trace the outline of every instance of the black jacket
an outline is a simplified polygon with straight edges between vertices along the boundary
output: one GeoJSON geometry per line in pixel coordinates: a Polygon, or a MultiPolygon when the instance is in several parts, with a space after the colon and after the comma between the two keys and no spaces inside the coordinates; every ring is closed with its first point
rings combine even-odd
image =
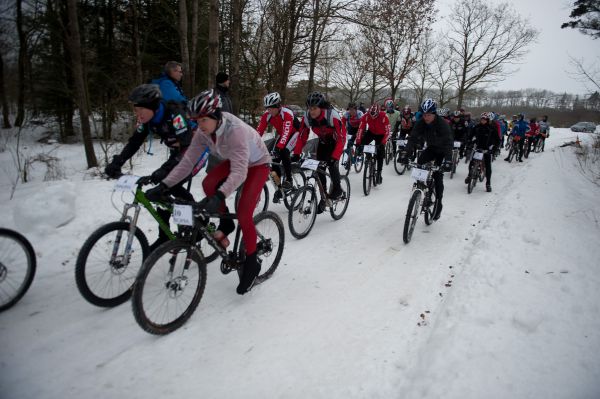
{"type": "Polygon", "coordinates": [[[481,150],[490,150],[490,146],[497,147],[500,143],[500,139],[496,127],[491,125],[489,121],[488,123],[484,124],[480,123],[474,126],[473,130],[473,134],[471,139],[475,142],[475,148],[481,150]]]}
{"type": "Polygon", "coordinates": [[[227,112],[233,114],[233,107],[231,98],[229,94],[229,88],[225,87],[218,84],[215,87],[215,89],[220,96],[222,101],[222,111],[227,112]]]}
{"type": "Polygon", "coordinates": [[[416,122],[408,139],[407,150],[410,154],[418,143],[425,141],[428,148],[437,153],[443,153],[446,159],[452,159],[453,139],[452,132],[449,125],[444,119],[437,115],[431,124],[426,124],[423,118],[416,122]]]}
{"type": "Polygon", "coordinates": [[[160,142],[170,148],[170,155],[168,159],[159,169],[165,176],[177,165],[186,149],[190,145],[193,133],[188,121],[187,121],[181,108],[174,103],[167,103],[161,102],[161,108],[157,110],[153,119],[149,122],[139,126],[126,144],[120,155],[116,156],[114,160],[121,166],[137,152],[151,132],[160,137],[160,142]]]}

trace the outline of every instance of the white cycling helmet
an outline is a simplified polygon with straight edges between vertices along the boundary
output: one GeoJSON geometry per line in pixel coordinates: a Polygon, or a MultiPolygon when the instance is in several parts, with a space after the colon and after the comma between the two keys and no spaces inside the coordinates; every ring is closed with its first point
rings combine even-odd
{"type": "Polygon", "coordinates": [[[276,107],[281,103],[281,97],[279,93],[278,92],[274,92],[266,95],[263,100],[264,106],[265,108],[276,107]]]}

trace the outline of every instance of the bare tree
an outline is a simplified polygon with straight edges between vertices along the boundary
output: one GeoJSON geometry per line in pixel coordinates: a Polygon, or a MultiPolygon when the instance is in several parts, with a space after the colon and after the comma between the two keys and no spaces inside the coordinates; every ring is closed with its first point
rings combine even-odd
{"type": "Polygon", "coordinates": [[[219,67],[219,0],[209,0],[209,15],[208,38],[208,86],[212,87],[216,84],[215,80],[219,67]]]}
{"type": "Polygon", "coordinates": [[[23,124],[25,111],[24,107],[25,93],[25,75],[27,51],[27,42],[23,19],[23,12],[22,8],[23,4],[23,0],[16,0],[16,25],[19,41],[18,64],[18,88],[17,111],[17,115],[13,125],[20,127],[23,124]]]}
{"type": "Polygon", "coordinates": [[[89,118],[87,91],[84,75],[81,48],[77,7],[77,0],[68,0],[68,14],[69,18],[68,31],[68,38],[71,56],[71,64],[74,82],[76,91],[77,103],[79,110],[82,134],[88,168],[95,167],[98,165],[92,142],[89,118]]]}
{"type": "Polygon", "coordinates": [[[4,63],[3,58],[0,52],[0,92],[2,109],[3,121],[3,128],[10,128],[11,126],[10,122],[9,117],[8,103],[6,94],[4,78],[4,63]]]}
{"type": "Polygon", "coordinates": [[[527,46],[537,39],[538,33],[525,19],[521,18],[515,9],[506,3],[493,6],[481,0],[459,0],[452,8],[448,38],[452,52],[452,69],[456,75],[458,94],[458,106],[461,107],[466,92],[481,84],[501,81],[508,75],[514,71],[507,70],[507,66],[519,63],[525,52],[527,46]]]}
{"type": "Polygon", "coordinates": [[[418,103],[421,104],[433,86],[435,81],[435,76],[433,76],[437,69],[431,68],[433,64],[440,61],[435,58],[434,54],[439,46],[433,42],[430,32],[426,32],[421,38],[422,42],[420,46],[421,50],[417,56],[413,70],[408,76],[408,84],[413,90],[418,103]]]}
{"type": "Polygon", "coordinates": [[[336,85],[347,98],[351,102],[355,102],[368,91],[368,87],[364,84],[368,73],[366,67],[369,61],[365,59],[366,54],[355,35],[348,35],[345,40],[337,45],[340,56],[334,61],[333,72],[331,77],[332,83],[336,85]]]}
{"type": "Polygon", "coordinates": [[[574,7],[569,17],[573,20],[561,25],[561,28],[575,28],[579,29],[581,33],[592,36],[592,38],[596,39],[600,38],[600,0],[576,0],[573,4],[574,7]]]}
{"type": "Polygon", "coordinates": [[[600,57],[597,57],[596,62],[586,66],[583,59],[577,59],[569,55],[569,62],[575,70],[569,73],[574,79],[583,83],[590,92],[600,90],[600,57]]]}

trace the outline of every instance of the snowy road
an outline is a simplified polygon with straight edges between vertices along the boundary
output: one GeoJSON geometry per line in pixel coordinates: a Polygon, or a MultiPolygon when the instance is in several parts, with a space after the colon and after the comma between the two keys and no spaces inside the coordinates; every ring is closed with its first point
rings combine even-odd
{"type": "MultiPolygon", "coordinates": [[[[402,243],[402,227],[411,188],[410,176],[396,176],[391,164],[384,169],[383,184],[364,198],[360,176],[351,171],[352,196],[347,214],[339,222],[322,213],[308,237],[297,241],[288,232],[282,263],[273,278],[243,297],[234,294],[238,279],[233,274],[222,276],[216,263],[209,265],[207,288],[197,311],[184,327],[167,337],[153,337],[142,331],[134,321],[129,303],[107,310],[93,307],[81,297],[74,283],[73,265],[81,244],[97,226],[119,217],[110,204],[110,182],[77,179],[20,186],[11,202],[5,193],[0,210],[14,215],[13,225],[30,238],[38,254],[38,275],[26,296],[12,309],[0,315],[0,398],[146,398],[150,397],[271,398],[600,398],[600,224],[600,187],[588,182],[578,170],[572,148],[556,147],[574,136],[565,129],[555,129],[544,154],[534,154],[522,164],[494,162],[493,193],[486,193],[482,184],[467,196],[464,162],[452,181],[446,175],[443,218],[428,227],[420,217],[410,245],[402,243]]],[[[271,205],[287,224],[284,205],[271,205]]],[[[158,160],[142,160],[147,171],[158,160]]],[[[74,161],[70,173],[76,177],[78,166],[74,161]]],[[[65,152],[83,150],[70,147],[65,152]]]]}

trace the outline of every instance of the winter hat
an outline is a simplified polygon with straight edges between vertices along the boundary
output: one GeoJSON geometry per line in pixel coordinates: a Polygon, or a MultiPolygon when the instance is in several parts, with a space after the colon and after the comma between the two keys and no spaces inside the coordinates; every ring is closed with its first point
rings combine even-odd
{"type": "Polygon", "coordinates": [[[219,72],[216,76],[216,82],[217,84],[221,84],[229,80],[229,76],[227,73],[223,72],[219,72]]]}

